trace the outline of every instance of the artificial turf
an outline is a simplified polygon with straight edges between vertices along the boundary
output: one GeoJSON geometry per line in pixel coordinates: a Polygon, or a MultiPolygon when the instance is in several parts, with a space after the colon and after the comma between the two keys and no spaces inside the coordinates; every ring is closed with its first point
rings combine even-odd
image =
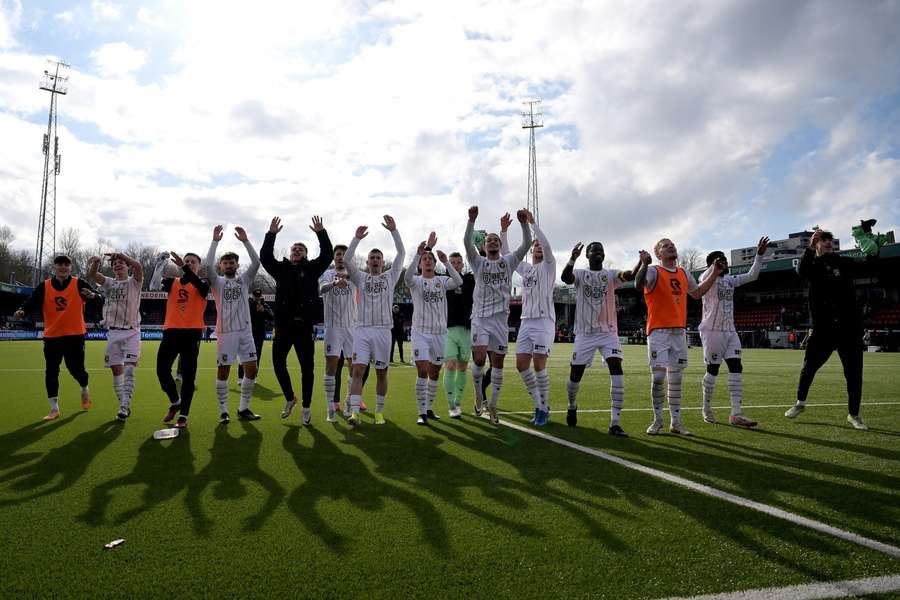
{"type": "MultiPolygon", "coordinates": [[[[0,343],[0,374],[4,389],[0,430],[0,597],[38,596],[335,597],[657,597],[718,592],[900,573],[900,560],[651,478],[599,459],[471,416],[472,386],[468,384],[463,421],[449,420],[442,390],[435,409],[446,418],[428,428],[415,425],[414,368],[391,367],[386,426],[376,426],[368,416],[357,430],[324,421],[324,401],[317,375],[312,428],[299,426],[299,410],[286,422],[279,418],[282,402],[266,351],[252,408],[264,416],[261,421],[218,426],[214,388],[214,344],[202,344],[197,393],[188,432],[169,442],[151,439],[167,406],[154,375],[155,342],[144,342],[131,419],[117,424],[110,375],[102,369],[103,342],[87,342],[94,408],[81,412],[76,383],[63,371],[60,421],[39,423],[46,410],[40,342],[0,343]],[[118,537],[127,541],[111,551],[102,545],[118,537]]],[[[839,362],[835,356],[817,377],[807,411],[792,422],[781,416],[785,409],[760,407],[791,403],[802,354],[785,350],[747,350],[744,359],[746,413],[761,421],[757,432],[703,423],[698,410],[703,359],[695,349],[685,377],[684,421],[694,437],[647,436],[649,385],[644,347],[625,347],[626,408],[621,424],[632,436],[623,440],[606,435],[609,413],[585,410],[609,408],[608,376],[598,360],[581,385],[579,427],[567,428],[562,415],[555,412],[545,432],[895,545],[900,544],[900,404],[874,404],[900,401],[900,355],[866,354],[863,415],[873,430],[863,433],[848,427],[845,407],[814,406],[845,401],[839,362]]],[[[501,405],[509,421],[527,424],[531,404],[509,360],[501,405]]],[[[559,344],[551,361],[553,409],[564,409],[569,345],[559,344]]],[[[727,419],[725,377],[720,377],[716,403],[720,419],[727,419]]],[[[231,404],[236,409],[237,389],[232,384],[231,404]]]]}

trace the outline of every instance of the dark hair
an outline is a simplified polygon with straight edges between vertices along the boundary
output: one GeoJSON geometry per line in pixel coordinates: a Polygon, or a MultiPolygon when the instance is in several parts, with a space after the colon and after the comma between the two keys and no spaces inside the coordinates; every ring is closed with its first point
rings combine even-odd
{"type": "Polygon", "coordinates": [[[71,265],[71,258],[64,254],[61,254],[56,256],[53,260],[53,264],[57,265],[60,264],[64,264],[71,265]]]}
{"type": "Polygon", "coordinates": [[[461,253],[457,252],[453,252],[449,254],[448,258],[452,258],[457,257],[462,258],[462,257],[461,253]]]}
{"type": "Polygon", "coordinates": [[[192,252],[188,252],[186,253],[185,253],[183,258],[187,258],[189,256],[193,256],[199,261],[197,262],[202,262],[202,261],[201,257],[197,254],[192,252]]]}
{"type": "Polygon", "coordinates": [[[383,253],[380,249],[376,248],[372,248],[369,252],[368,254],[371,254],[376,252],[383,255],[383,253]]]}
{"type": "Polygon", "coordinates": [[[829,231],[823,231],[820,237],[820,240],[829,239],[833,240],[834,238],[833,233],[829,231]]]}
{"type": "Polygon", "coordinates": [[[706,258],[707,267],[711,266],[717,259],[722,258],[726,258],[726,257],[723,251],[718,250],[709,253],[706,258]]]}
{"type": "Polygon", "coordinates": [[[340,244],[338,244],[333,246],[333,251],[344,250],[345,252],[349,249],[346,245],[340,244]]]}
{"type": "Polygon", "coordinates": [[[221,261],[226,260],[233,260],[238,261],[239,257],[236,253],[232,252],[227,252],[221,256],[219,260],[221,261]]]}
{"type": "Polygon", "coordinates": [[[259,288],[257,288],[253,290],[253,294],[257,296],[261,296],[262,294],[262,290],[259,288]]]}
{"type": "Polygon", "coordinates": [[[308,249],[306,245],[302,242],[296,242],[292,244],[292,248],[294,246],[301,246],[303,249],[308,251],[308,249]]]}

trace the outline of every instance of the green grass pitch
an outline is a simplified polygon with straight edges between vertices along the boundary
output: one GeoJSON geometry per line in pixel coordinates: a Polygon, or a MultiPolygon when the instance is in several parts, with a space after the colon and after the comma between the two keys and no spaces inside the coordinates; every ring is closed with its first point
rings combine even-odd
{"type": "MultiPolygon", "coordinates": [[[[154,375],[156,343],[144,342],[131,419],[117,424],[110,374],[102,368],[103,342],[87,342],[94,408],[80,411],[77,386],[65,370],[61,375],[62,420],[40,424],[46,410],[40,342],[1,343],[2,413],[0,424],[0,597],[399,597],[662,597],[900,574],[900,560],[661,481],[583,453],[471,417],[472,385],[468,382],[463,421],[448,420],[442,388],[435,406],[444,419],[428,429],[415,425],[414,369],[392,366],[384,427],[365,416],[359,430],[325,422],[319,345],[312,428],[299,426],[299,409],[288,422],[278,418],[282,405],[267,346],[253,407],[262,421],[218,426],[213,344],[202,344],[198,385],[189,431],[173,441],[152,440],[167,406],[154,375]],[[102,545],[121,536],[127,542],[111,551],[102,545]]],[[[621,421],[630,439],[614,439],[606,434],[609,414],[584,409],[609,409],[609,376],[598,360],[582,382],[578,428],[568,428],[561,413],[553,413],[548,433],[893,545],[900,545],[900,355],[866,353],[863,414],[873,431],[857,432],[847,425],[844,384],[836,355],[815,380],[808,410],[793,422],[781,416],[794,396],[801,352],[751,349],[745,353],[745,412],[761,422],[758,432],[702,423],[699,411],[702,355],[692,349],[684,386],[685,423],[695,437],[648,436],[649,378],[644,347],[625,348],[626,410],[621,421]]],[[[553,409],[564,409],[570,345],[557,345],[551,363],[553,409]]],[[[507,365],[501,409],[514,413],[533,409],[510,359],[507,365]]],[[[727,418],[727,384],[721,376],[715,403],[720,419],[727,418]]],[[[501,418],[526,425],[527,414],[508,414],[501,418]]],[[[239,398],[231,383],[232,415],[239,398]]],[[[292,359],[291,370],[299,389],[298,367],[292,359]]],[[[374,405],[372,381],[365,394],[374,405]]]]}

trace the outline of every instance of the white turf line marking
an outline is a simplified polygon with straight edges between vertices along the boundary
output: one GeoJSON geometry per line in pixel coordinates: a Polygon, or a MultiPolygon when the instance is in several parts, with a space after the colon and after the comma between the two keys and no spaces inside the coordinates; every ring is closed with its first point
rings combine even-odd
{"type": "Polygon", "coordinates": [[[831,582],[826,582],[791,586],[779,588],[765,588],[726,593],[713,594],[688,597],[672,597],[665,600],[810,600],[828,598],[834,598],[891,592],[900,590],[900,575],[831,582]]]}
{"type": "Polygon", "coordinates": [[[691,490],[772,516],[825,534],[869,548],[896,558],[900,558],[900,548],[847,531],[765,504],[742,497],[653,468],[634,462],[530,428],[502,420],[501,424],[519,431],[596,457],[691,490]]]}
{"type": "MultiPolygon", "coordinates": [[[[750,409],[787,408],[794,406],[794,402],[790,404],[779,404],[761,405],[743,404],[743,407],[750,409]]],[[[807,403],[806,407],[844,407],[848,404],[844,402],[842,403],[807,403]]],[[[900,405],[900,401],[864,401],[862,406],[889,405],[900,405]]],[[[533,415],[533,411],[498,411],[498,414],[513,415],[533,415]]],[[[577,413],[609,413],[612,409],[579,409],[577,413]]],[[[647,407],[643,408],[622,408],[621,412],[643,412],[652,411],[653,407],[647,407]]],[[[682,405],[681,411],[692,410],[701,410],[701,406],[693,407],[686,407],[682,405]]],[[[730,410],[730,405],[714,406],[711,408],[721,410],[730,410]]],[[[567,412],[566,410],[550,410],[552,414],[563,414],[567,412]]]]}

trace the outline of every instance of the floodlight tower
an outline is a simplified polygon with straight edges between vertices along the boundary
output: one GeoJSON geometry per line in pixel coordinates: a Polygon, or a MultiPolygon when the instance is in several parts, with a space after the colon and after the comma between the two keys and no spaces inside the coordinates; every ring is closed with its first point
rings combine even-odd
{"type": "Polygon", "coordinates": [[[56,229],[55,225],[56,207],[56,178],[60,171],[61,157],[57,132],[57,95],[66,95],[68,86],[68,70],[70,65],[61,61],[49,60],[50,68],[44,71],[39,87],[51,93],[51,98],[47,130],[43,137],[44,164],[41,199],[32,283],[36,287],[43,279],[43,266],[52,262],[55,252],[55,241],[56,229]]]}
{"type": "Polygon", "coordinates": [[[542,114],[539,110],[540,99],[535,99],[524,102],[525,108],[522,113],[522,128],[530,131],[529,150],[528,183],[526,208],[531,211],[535,219],[535,224],[539,225],[539,217],[538,194],[536,160],[535,129],[543,126],[542,114]]]}

